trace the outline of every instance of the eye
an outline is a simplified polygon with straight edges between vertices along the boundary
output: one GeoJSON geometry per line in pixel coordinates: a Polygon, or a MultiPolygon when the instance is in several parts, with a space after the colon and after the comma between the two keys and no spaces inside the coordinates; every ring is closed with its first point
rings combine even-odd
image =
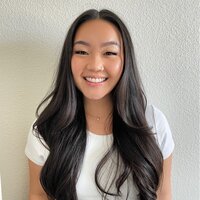
{"type": "Polygon", "coordinates": [[[79,50],[81,51],[74,51],[75,54],[85,55],[89,54],[87,52],[83,51],[79,50]]]}
{"type": "Polygon", "coordinates": [[[105,55],[117,55],[117,53],[113,52],[106,52],[105,55]]]}

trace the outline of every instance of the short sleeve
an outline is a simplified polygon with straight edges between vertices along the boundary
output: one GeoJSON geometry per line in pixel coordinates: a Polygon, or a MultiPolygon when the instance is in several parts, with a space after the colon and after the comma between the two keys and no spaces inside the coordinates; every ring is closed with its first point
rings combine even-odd
{"type": "Polygon", "coordinates": [[[164,159],[165,159],[170,156],[174,149],[174,142],[169,124],[165,116],[158,108],[153,105],[148,105],[146,109],[145,115],[148,123],[149,127],[151,127],[152,132],[155,133],[155,137],[158,145],[159,146],[162,153],[164,159]]]}
{"type": "Polygon", "coordinates": [[[165,116],[159,109],[154,106],[152,106],[154,115],[153,115],[154,117],[155,129],[158,142],[159,145],[163,155],[164,160],[170,156],[174,149],[175,144],[173,139],[171,130],[168,122],[165,116]]]}
{"type": "MultiPolygon", "coordinates": [[[[27,140],[25,148],[25,153],[28,158],[33,162],[38,165],[43,166],[49,154],[49,152],[47,148],[45,147],[46,145],[43,139],[41,138],[42,142],[42,144],[40,140],[37,136],[34,130],[33,129],[33,124],[32,124],[28,134],[27,140]]],[[[38,136],[40,137],[42,136],[38,136]]]]}

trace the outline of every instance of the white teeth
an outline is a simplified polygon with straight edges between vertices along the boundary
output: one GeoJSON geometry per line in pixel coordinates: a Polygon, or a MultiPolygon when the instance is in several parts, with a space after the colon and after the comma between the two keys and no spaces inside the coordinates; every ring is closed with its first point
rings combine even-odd
{"type": "Polygon", "coordinates": [[[85,77],[86,80],[90,82],[97,83],[98,83],[102,82],[106,80],[106,78],[95,78],[89,77],[85,77]]]}

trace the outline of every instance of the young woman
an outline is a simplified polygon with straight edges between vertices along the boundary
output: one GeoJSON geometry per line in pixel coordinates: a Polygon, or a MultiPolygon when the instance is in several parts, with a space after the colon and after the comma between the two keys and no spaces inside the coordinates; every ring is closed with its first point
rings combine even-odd
{"type": "Polygon", "coordinates": [[[72,24],[68,32],[63,48],[54,89],[37,108],[37,118],[31,127],[25,151],[29,159],[30,185],[29,200],[36,200],[52,199],[61,200],[99,200],[103,199],[154,200],[171,200],[171,166],[174,144],[168,123],[163,113],[153,105],[147,105],[146,99],[136,64],[132,42],[128,31],[121,19],[109,10],[88,10],[80,15],[72,24]],[[48,101],[44,110],[39,114],[39,108],[48,101]]]}

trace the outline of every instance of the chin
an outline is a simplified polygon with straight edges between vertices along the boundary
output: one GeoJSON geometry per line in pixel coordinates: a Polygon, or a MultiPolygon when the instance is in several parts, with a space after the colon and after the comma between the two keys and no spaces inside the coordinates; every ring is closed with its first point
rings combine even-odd
{"type": "Polygon", "coordinates": [[[109,96],[107,95],[85,95],[84,93],[84,98],[88,99],[89,100],[95,100],[96,101],[101,100],[109,96]]]}
{"type": "Polygon", "coordinates": [[[96,97],[92,96],[93,97],[89,96],[83,96],[87,99],[97,101],[103,99],[103,97],[95,96],[96,97]]]}

